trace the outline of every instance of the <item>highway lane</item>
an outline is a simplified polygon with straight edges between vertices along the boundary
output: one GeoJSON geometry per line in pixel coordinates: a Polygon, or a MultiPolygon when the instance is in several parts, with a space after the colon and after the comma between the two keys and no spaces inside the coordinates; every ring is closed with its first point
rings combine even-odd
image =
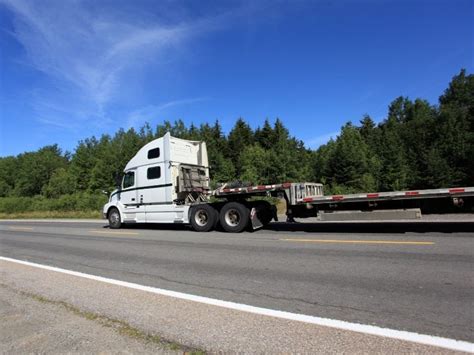
{"type": "Polygon", "coordinates": [[[195,233],[183,226],[140,226],[118,230],[111,230],[98,223],[52,223],[0,222],[0,255],[141,284],[263,307],[386,327],[464,340],[473,341],[474,259],[474,223],[433,225],[391,224],[298,225],[274,224],[268,229],[253,233],[231,234],[217,232],[207,233],[195,233]]]}

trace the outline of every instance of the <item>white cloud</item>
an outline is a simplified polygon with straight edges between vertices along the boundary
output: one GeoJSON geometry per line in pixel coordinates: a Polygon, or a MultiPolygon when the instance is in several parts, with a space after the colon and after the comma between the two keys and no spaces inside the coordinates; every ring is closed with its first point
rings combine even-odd
{"type": "Polygon", "coordinates": [[[127,81],[127,70],[132,66],[143,67],[178,48],[196,35],[215,29],[220,20],[219,16],[209,19],[189,21],[175,21],[173,25],[157,16],[142,16],[138,13],[119,13],[112,8],[97,10],[95,2],[67,1],[52,1],[0,0],[14,15],[14,30],[12,35],[21,43],[25,50],[27,63],[36,69],[46,74],[51,83],[42,86],[42,90],[35,90],[33,106],[42,122],[64,127],[73,123],[106,120],[107,105],[111,104],[118,91],[127,81]]]}
{"type": "Polygon", "coordinates": [[[200,102],[210,100],[206,97],[199,97],[197,98],[193,98],[183,99],[171,101],[158,105],[148,105],[139,109],[135,110],[129,114],[127,118],[126,128],[137,126],[139,124],[143,124],[146,122],[151,122],[158,117],[157,115],[168,108],[181,105],[186,105],[200,102]]]}

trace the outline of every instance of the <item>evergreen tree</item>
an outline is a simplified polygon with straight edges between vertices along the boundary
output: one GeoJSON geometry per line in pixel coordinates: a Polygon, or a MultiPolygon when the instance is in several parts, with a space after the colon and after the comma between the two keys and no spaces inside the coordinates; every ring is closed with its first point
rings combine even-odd
{"type": "Polygon", "coordinates": [[[230,132],[228,136],[228,156],[236,165],[236,173],[238,177],[241,174],[240,159],[241,152],[248,146],[253,145],[254,139],[253,132],[249,125],[240,117],[236,122],[233,128],[230,132]]]}
{"type": "Polygon", "coordinates": [[[155,138],[159,138],[164,136],[167,132],[171,132],[172,128],[172,127],[171,123],[167,120],[166,120],[161,124],[157,125],[155,133],[155,138]]]}
{"type": "Polygon", "coordinates": [[[436,111],[426,100],[416,99],[414,103],[410,103],[405,114],[407,118],[400,132],[401,139],[402,139],[409,172],[407,179],[407,184],[410,189],[419,189],[436,187],[429,183],[434,179],[429,175],[431,171],[428,166],[428,156],[432,151],[433,145],[436,140],[435,127],[436,111]]]}
{"type": "Polygon", "coordinates": [[[140,128],[139,133],[139,135],[141,143],[139,144],[144,145],[148,143],[154,139],[154,136],[153,131],[149,123],[147,122],[140,128]]]}
{"type": "Polygon", "coordinates": [[[379,154],[379,150],[382,143],[381,140],[381,132],[372,119],[369,115],[364,115],[363,119],[360,122],[361,126],[359,127],[359,131],[364,141],[368,147],[368,170],[374,183],[373,184],[366,183],[374,190],[380,190],[381,171],[382,163],[379,154]]]}
{"type": "Polygon", "coordinates": [[[200,136],[199,129],[192,123],[191,123],[188,134],[188,139],[198,141],[200,140],[200,136]]]}
{"type": "Polygon", "coordinates": [[[334,152],[336,146],[336,142],[331,138],[328,143],[319,147],[313,154],[312,161],[312,167],[313,171],[312,178],[313,181],[322,183],[325,185],[330,185],[334,183],[333,178],[331,174],[330,167],[330,162],[333,158],[334,152]]]}
{"type": "Polygon", "coordinates": [[[329,171],[333,179],[333,185],[341,186],[345,185],[349,191],[359,191],[361,190],[372,191],[376,189],[375,177],[370,173],[369,156],[369,147],[364,141],[358,129],[348,122],[346,125],[342,127],[341,133],[336,140],[335,145],[329,164],[329,171]]]}
{"type": "Polygon", "coordinates": [[[400,135],[400,122],[397,117],[390,116],[380,127],[381,129],[381,141],[382,143],[379,148],[379,154],[381,162],[380,179],[380,187],[382,191],[401,190],[408,188],[408,181],[409,169],[406,158],[402,139],[400,135]]]}
{"type": "Polygon", "coordinates": [[[412,103],[408,98],[400,96],[391,103],[389,107],[388,119],[400,124],[405,122],[409,119],[408,114],[412,105],[412,103]]]}
{"type": "Polygon", "coordinates": [[[208,156],[210,168],[210,176],[215,183],[220,182],[232,181],[235,177],[235,172],[234,161],[230,160],[225,154],[228,150],[227,147],[227,143],[221,128],[220,123],[216,121],[213,127],[206,123],[201,125],[199,131],[199,140],[205,141],[207,146],[208,156]]]}
{"type": "Polygon", "coordinates": [[[474,181],[474,75],[466,75],[464,68],[460,73],[453,78],[448,87],[440,98],[440,132],[437,146],[441,154],[448,161],[450,172],[449,185],[471,185],[474,181]]]}
{"type": "Polygon", "coordinates": [[[268,119],[265,119],[264,124],[262,128],[258,128],[255,133],[255,139],[256,141],[262,148],[267,149],[271,149],[273,144],[273,140],[274,134],[273,129],[268,119]]]}
{"type": "Polygon", "coordinates": [[[360,126],[358,129],[362,137],[366,143],[376,153],[379,143],[379,139],[378,130],[376,125],[372,118],[368,115],[364,115],[363,119],[360,122],[360,126]]]}
{"type": "Polygon", "coordinates": [[[304,181],[308,179],[310,175],[310,167],[309,160],[311,155],[302,142],[290,136],[288,129],[284,126],[281,120],[277,117],[270,138],[271,146],[269,160],[270,158],[270,167],[268,180],[273,183],[283,181],[304,181]]]}

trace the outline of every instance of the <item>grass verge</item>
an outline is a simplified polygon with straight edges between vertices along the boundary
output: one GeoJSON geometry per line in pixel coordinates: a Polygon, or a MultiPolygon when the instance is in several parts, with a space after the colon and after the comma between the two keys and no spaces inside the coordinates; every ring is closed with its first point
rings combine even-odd
{"type": "Polygon", "coordinates": [[[100,211],[92,210],[87,210],[85,211],[34,211],[20,212],[8,213],[0,212],[0,219],[44,219],[52,218],[62,219],[71,218],[78,219],[76,218],[85,219],[101,219],[102,215],[100,211]]]}

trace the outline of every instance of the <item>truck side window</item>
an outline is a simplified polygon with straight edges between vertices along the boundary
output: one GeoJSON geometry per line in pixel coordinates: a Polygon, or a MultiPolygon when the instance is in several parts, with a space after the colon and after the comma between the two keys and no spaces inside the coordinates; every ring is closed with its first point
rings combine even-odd
{"type": "Polygon", "coordinates": [[[152,159],[157,158],[160,156],[160,148],[155,148],[148,151],[148,159],[152,159]]]}
{"type": "Polygon", "coordinates": [[[135,173],[133,172],[128,172],[124,175],[123,182],[123,188],[125,189],[134,185],[134,177],[135,173]]]}
{"type": "Polygon", "coordinates": [[[150,179],[156,179],[161,177],[161,170],[159,166],[157,167],[152,167],[147,169],[147,178],[150,179]]]}

